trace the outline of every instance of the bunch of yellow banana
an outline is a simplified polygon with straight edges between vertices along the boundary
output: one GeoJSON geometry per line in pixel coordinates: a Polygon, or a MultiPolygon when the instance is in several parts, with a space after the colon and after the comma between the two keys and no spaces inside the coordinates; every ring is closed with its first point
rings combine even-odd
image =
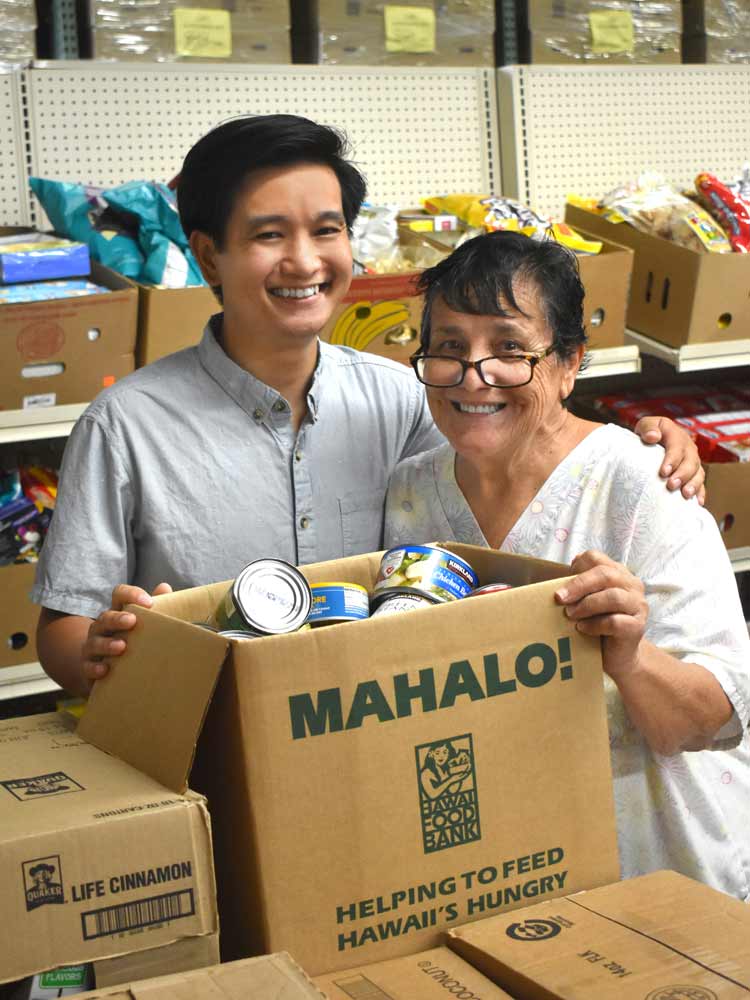
{"type": "Polygon", "coordinates": [[[402,301],[356,302],[345,309],[336,321],[330,337],[330,343],[352,347],[364,351],[369,344],[381,335],[387,343],[406,343],[416,338],[416,333],[409,325],[409,310],[402,301]]]}

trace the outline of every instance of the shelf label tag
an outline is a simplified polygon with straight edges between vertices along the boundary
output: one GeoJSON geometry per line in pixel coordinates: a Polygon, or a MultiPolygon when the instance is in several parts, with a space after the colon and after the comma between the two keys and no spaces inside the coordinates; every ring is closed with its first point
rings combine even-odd
{"type": "Polygon", "coordinates": [[[597,53],[611,53],[634,52],[634,29],[631,11],[617,11],[599,10],[589,12],[589,21],[592,40],[592,52],[597,53]]]}
{"type": "Polygon", "coordinates": [[[436,47],[436,26],[435,13],[432,8],[409,7],[387,4],[384,8],[385,34],[385,44],[387,52],[398,53],[427,53],[434,52],[436,47]]]}
{"type": "Polygon", "coordinates": [[[192,57],[226,58],[232,55],[231,16],[230,11],[200,8],[184,8],[176,7],[174,11],[175,51],[177,55],[192,57]]]}

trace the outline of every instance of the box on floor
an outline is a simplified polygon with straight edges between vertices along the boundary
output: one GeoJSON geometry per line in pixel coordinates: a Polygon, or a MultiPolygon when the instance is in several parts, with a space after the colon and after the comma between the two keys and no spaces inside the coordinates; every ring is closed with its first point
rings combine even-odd
{"type": "Polygon", "coordinates": [[[401,958],[315,977],[314,982],[329,1000],[350,1000],[357,998],[368,1000],[444,1000],[447,996],[466,1000],[511,1000],[510,995],[492,983],[456,954],[445,946],[401,958]]]}
{"type": "MultiPolygon", "coordinates": [[[[23,409],[32,407],[90,402],[100,391],[134,370],[137,321],[137,293],[129,280],[92,261],[91,281],[111,291],[82,297],[0,305],[0,336],[4,345],[4,364],[0,373],[0,409],[23,409]]],[[[24,230],[0,227],[0,235],[24,230]]]]}
{"type": "MultiPolygon", "coordinates": [[[[120,975],[170,972],[218,961],[218,932],[210,825],[204,799],[192,793],[178,795],[129,765],[85,742],[72,729],[72,720],[58,712],[0,722],[0,792],[4,820],[0,834],[0,916],[4,929],[0,978],[1,983],[62,966],[94,962],[98,983],[117,982],[120,975]]],[[[137,714],[127,724],[138,733],[137,714]]]]}
{"type": "MultiPolygon", "coordinates": [[[[411,612],[291,634],[230,642],[191,623],[208,619],[228,587],[217,583],[157,598],[152,610],[137,610],[139,621],[121,666],[95,687],[80,729],[87,739],[145,769],[170,788],[184,789],[202,717],[211,701],[192,782],[208,794],[215,838],[225,959],[286,948],[313,976],[436,946],[445,927],[529,900],[613,881],[619,874],[599,643],[576,632],[552,598],[558,581],[570,568],[479,548],[445,543],[474,566],[482,582],[505,580],[517,589],[411,612]],[[436,768],[461,764],[460,784],[435,784],[436,768]],[[138,717],[137,730],[124,720],[138,717]]],[[[345,580],[373,589],[381,552],[303,567],[308,581],[345,580]]]]}
{"type": "Polygon", "coordinates": [[[110,989],[92,991],[79,995],[86,1000],[174,1000],[215,1000],[222,997],[231,1000],[324,1000],[323,996],[293,959],[285,952],[200,969],[175,975],[167,975],[145,981],[133,982],[110,989]]]}
{"type": "Polygon", "coordinates": [[[687,343],[724,341],[747,337],[750,322],[750,256],[736,253],[719,254],[697,252],[660,237],[649,235],[624,222],[615,224],[596,214],[568,204],[565,211],[565,220],[573,227],[632,248],[635,252],[630,297],[627,313],[627,327],[676,348],[687,343]]]}
{"type": "Polygon", "coordinates": [[[662,871],[531,907],[452,930],[448,940],[454,950],[519,1000],[689,1000],[739,1000],[750,995],[750,908],[742,902],[673,872],[662,871]]]}

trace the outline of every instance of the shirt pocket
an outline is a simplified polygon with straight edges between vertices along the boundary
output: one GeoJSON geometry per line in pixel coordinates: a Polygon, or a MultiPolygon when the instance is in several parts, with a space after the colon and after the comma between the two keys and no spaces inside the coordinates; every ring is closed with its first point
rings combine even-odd
{"type": "Polygon", "coordinates": [[[382,546],[385,495],[387,489],[383,486],[349,493],[338,499],[341,523],[343,555],[350,556],[379,550],[382,546]]]}

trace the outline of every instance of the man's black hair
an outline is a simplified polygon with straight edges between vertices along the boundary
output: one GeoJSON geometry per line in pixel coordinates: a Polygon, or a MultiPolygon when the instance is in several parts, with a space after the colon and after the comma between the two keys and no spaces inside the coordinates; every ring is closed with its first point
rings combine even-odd
{"type": "Polygon", "coordinates": [[[425,296],[421,328],[420,351],[425,353],[429,347],[432,308],[436,298],[440,296],[453,311],[475,315],[507,315],[506,305],[522,313],[514,296],[513,285],[519,281],[531,280],[539,291],[547,321],[553,333],[553,343],[560,358],[568,358],[587,340],[583,324],[583,306],[584,290],[580,278],[577,260],[573,252],[552,239],[537,241],[521,233],[501,231],[482,235],[467,241],[444,260],[423,272],[417,286],[425,296]]]}
{"type": "Polygon", "coordinates": [[[177,199],[181,223],[187,238],[196,229],[212,237],[218,247],[222,247],[228,221],[236,198],[251,173],[264,168],[282,167],[305,163],[321,164],[330,167],[337,176],[341,189],[344,218],[350,231],[366,194],[366,182],[358,169],[345,158],[349,152],[346,137],[334,129],[294,115],[267,115],[235,118],[223,123],[201,138],[190,150],[185,158],[177,183],[177,199]]]}

